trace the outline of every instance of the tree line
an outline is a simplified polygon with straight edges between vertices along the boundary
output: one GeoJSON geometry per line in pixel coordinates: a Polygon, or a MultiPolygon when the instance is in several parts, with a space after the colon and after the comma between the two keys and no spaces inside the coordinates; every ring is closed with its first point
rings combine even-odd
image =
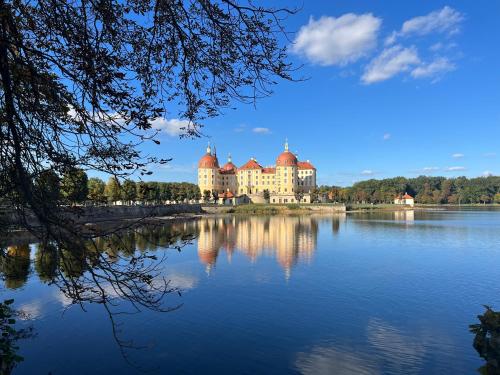
{"type": "Polygon", "coordinates": [[[350,187],[328,186],[324,185],[319,187],[318,192],[332,202],[353,203],[372,203],[376,204],[393,203],[395,197],[406,192],[414,197],[416,203],[425,204],[483,204],[500,203],[500,176],[494,176],[471,178],[462,177],[452,178],[424,176],[420,176],[416,178],[397,177],[378,180],[372,179],[358,182],[350,187]]]}
{"type": "Polygon", "coordinates": [[[201,194],[198,185],[186,182],[155,182],[135,181],[127,179],[121,181],[112,175],[106,182],[96,177],[88,178],[86,172],[80,169],[74,169],[67,172],[62,176],[58,176],[53,170],[46,170],[35,179],[35,184],[44,197],[60,204],[81,204],[85,203],[96,204],[114,204],[118,202],[129,205],[134,204],[157,204],[169,202],[182,202],[201,199],[201,194]]]}

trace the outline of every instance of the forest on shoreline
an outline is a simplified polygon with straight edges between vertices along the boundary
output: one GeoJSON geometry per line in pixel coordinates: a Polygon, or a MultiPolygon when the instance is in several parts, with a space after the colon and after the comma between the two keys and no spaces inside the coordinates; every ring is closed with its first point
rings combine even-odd
{"type": "Polygon", "coordinates": [[[344,203],[372,203],[377,204],[392,203],[397,195],[407,193],[414,197],[416,203],[423,204],[483,204],[500,203],[500,176],[492,176],[472,178],[461,177],[453,178],[426,176],[420,176],[415,178],[396,177],[378,180],[373,179],[357,182],[351,187],[344,187],[323,185],[318,188],[318,193],[326,196],[328,201],[344,203]]]}

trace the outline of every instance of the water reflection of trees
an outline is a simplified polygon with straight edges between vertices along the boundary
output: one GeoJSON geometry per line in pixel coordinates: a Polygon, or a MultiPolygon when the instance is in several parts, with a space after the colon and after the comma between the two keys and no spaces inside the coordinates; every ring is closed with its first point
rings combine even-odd
{"type": "Polygon", "coordinates": [[[88,303],[96,303],[103,306],[111,321],[114,338],[119,345],[123,355],[127,358],[127,348],[137,347],[129,340],[124,339],[117,317],[123,314],[137,313],[145,309],[161,312],[166,312],[179,308],[179,304],[167,305],[164,297],[171,293],[180,293],[179,288],[171,284],[167,276],[163,271],[163,263],[166,256],[165,252],[154,252],[159,248],[171,248],[179,250],[193,239],[193,235],[183,224],[178,225],[154,225],[136,226],[100,235],[88,236],[85,241],[80,238],[73,238],[69,241],[52,241],[47,239],[33,246],[27,244],[15,245],[2,249],[0,260],[0,274],[7,288],[16,289],[25,285],[32,270],[30,256],[31,251],[35,250],[33,270],[42,282],[57,286],[70,306],[76,304],[85,310],[88,303]]]}
{"type": "Polygon", "coordinates": [[[12,299],[1,302],[0,303],[0,375],[9,375],[17,364],[23,360],[23,357],[18,354],[19,347],[17,342],[24,339],[35,337],[35,333],[32,326],[24,328],[16,328],[16,318],[22,316],[22,314],[11,307],[14,301],[12,299]]]}

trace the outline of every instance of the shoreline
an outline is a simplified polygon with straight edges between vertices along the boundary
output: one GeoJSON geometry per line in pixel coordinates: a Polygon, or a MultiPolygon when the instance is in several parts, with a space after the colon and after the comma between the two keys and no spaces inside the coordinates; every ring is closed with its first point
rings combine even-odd
{"type": "MultiPolygon", "coordinates": [[[[123,230],[144,225],[160,225],[223,215],[301,215],[327,215],[383,212],[439,210],[468,208],[490,209],[500,209],[499,204],[479,205],[474,204],[466,205],[415,205],[414,207],[389,205],[360,205],[361,207],[344,206],[323,204],[315,205],[315,209],[305,206],[296,206],[291,207],[284,205],[261,205],[247,204],[249,205],[229,206],[203,206],[200,212],[195,213],[189,212],[166,215],[155,215],[133,218],[113,217],[97,220],[90,220],[81,224],[84,229],[88,230],[87,234],[94,233],[104,235],[106,231],[123,230]]],[[[25,242],[30,239],[31,244],[38,239],[24,228],[8,230],[5,237],[0,239],[0,246],[4,246],[7,242],[15,244],[21,239],[25,242]]]]}

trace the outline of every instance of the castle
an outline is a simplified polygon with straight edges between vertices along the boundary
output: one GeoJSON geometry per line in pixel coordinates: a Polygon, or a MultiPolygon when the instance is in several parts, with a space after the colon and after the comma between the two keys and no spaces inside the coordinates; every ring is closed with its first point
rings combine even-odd
{"type": "Polygon", "coordinates": [[[234,164],[230,155],[226,164],[220,168],[215,148],[213,152],[209,143],[205,154],[198,162],[198,185],[203,196],[216,193],[220,204],[234,204],[247,202],[260,203],[311,203],[311,192],[316,188],[316,168],[308,161],[299,161],[294,153],[289,151],[288,143],[286,141],[284,151],[278,155],[275,166],[264,167],[259,164],[256,159],[252,158],[239,168],[234,164]]]}

